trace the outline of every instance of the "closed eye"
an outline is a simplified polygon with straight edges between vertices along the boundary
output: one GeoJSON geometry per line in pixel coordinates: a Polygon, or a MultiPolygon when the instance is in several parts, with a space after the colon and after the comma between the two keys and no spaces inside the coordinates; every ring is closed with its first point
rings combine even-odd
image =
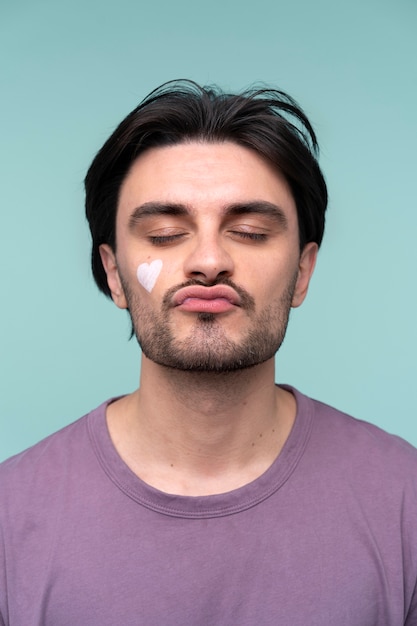
{"type": "Polygon", "coordinates": [[[152,245],[162,245],[172,243],[179,240],[180,238],[184,237],[184,233],[179,233],[181,234],[165,235],[153,235],[148,236],[148,239],[152,245]]]}
{"type": "Polygon", "coordinates": [[[230,231],[233,236],[236,236],[242,239],[247,239],[253,241],[257,241],[261,242],[266,241],[268,236],[267,234],[247,231],[230,231]]]}

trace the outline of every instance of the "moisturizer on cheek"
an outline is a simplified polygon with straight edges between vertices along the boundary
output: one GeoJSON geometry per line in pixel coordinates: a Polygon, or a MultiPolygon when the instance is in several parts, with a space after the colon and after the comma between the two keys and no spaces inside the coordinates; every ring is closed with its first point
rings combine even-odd
{"type": "Polygon", "coordinates": [[[157,259],[149,263],[143,263],[139,265],[136,272],[139,283],[150,293],[153,289],[155,285],[157,279],[161,271],[163,264],[162,260],[157,259]]]}

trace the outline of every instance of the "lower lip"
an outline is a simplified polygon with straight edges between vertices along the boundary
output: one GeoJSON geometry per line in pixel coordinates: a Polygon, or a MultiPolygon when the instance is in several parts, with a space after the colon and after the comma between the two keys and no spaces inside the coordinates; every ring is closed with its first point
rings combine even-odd
{"type": "Polygon", "coordinates": [[[235,308],[235,305],[230,302],[229,300],[221,298],[210,299],[188,298],[177,308],[179,308],[184,311],[193,312],[218,313],[222,313],[230,311],[235,308]]]}

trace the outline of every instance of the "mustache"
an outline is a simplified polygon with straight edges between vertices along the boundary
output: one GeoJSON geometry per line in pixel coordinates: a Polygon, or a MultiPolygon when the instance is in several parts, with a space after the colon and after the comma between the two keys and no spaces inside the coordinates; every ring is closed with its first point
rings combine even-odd
{"type": "Polygon", "coordinates": [[[218,285],[225,285],[230,287],[236,291],[240,298],[240,306],[250,312],[255,312],[255,300],[244,288],[238,285],[228,277],[221,277],[221,276],[212,281],[209,282],[196,279],[190,279],[169,289],[165,294],[162,301],[162,309],[167,312],[172,306],[172,299],[176,292],[181,289],[186,287],[195,286],[211,287],[218,285]]]}

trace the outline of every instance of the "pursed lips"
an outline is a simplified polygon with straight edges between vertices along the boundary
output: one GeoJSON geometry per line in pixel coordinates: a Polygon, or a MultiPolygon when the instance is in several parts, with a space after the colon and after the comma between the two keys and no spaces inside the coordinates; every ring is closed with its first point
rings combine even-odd
{"type": "Polygon", "coordinates": [[[194,285],[179,289],[175,294],[173,298],[173,305],[187,311],[196,312],[207,312],[218,313],[225,312],[241,304],[241,298],[234,289],[226,285],[217,285],[209,287],[194,285]]]}

